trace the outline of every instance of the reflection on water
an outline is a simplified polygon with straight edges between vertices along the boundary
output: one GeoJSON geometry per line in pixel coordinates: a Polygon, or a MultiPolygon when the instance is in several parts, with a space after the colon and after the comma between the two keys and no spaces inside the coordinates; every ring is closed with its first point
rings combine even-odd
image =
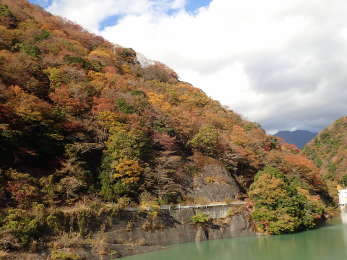
{"type": "Polygon", "coordinates": [[[128,260],[213,260],[302,260],[347,260],[347,209],[341,212],[341,220],[336,220],[334,224],[328,225],[320,229],[289,235],[273,236],[245,237],[216,241],[211,241],[195,244],[193,243],[176,246],[168,250],[125,258],[128,260]]]}
{"type": "Polygon", "coordinates": [[[347,206],[340,206],[341,212],[341,220],[343,224],[347,224],[347,206]]]}
{"type": "Polygon", "coordinates": [[[341,212],[341,220],[343,224],[342,228],[344,244],[345,246],[345,252],[347,252],[347,206],[340,206],[341,212]]]}

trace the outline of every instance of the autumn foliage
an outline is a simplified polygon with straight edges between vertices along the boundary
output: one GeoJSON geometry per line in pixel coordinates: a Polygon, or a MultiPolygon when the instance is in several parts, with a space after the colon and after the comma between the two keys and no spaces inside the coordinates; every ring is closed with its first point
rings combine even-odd
{"type": "Polygon", "coordinates": [[[294,177],[285,175],[276,168],[267,167],[262,171],[258,172],[253,183],[250,188],[249,196],[254,203],[254,210],[252,214],[259,231],[273,234],[290,233],[313,228],[320,224],[324,206],[317,198],[310,196],[305,185],[303,185],[294,177]]]}
{"type": "MultiPolygon", "coordinates": [[[[319,174],[317,167],[298,150],[265,133],[258,124],[244,120],[237,114],[211,99],[202,91],[187,83],[180,81],[176,73],[166,66],[158,62],[151,66],[141,67],[134,50],[118,46],[87,32],[77,25],[48,13],[24,0],[0,0],[0,207],[8,212],[10,208],[29,212],[33,205],[41,204],[48,208],[72,206],[84,199],[98,199],[107,202],[131,201],[138,204],[145,193],[157,203],[179,203],[189,200],[189,193],[194,189],[193,180],[205,162],[190,159],[197,154],[218,161],[237,182],[245,198],[256,174],[266,166],[276,167],[286,176],[291,176],[304,185],[307,192],[321,201],[326,200],[326,187],[319,174]]],[[[0,213],[0,224],[6,227],[4,232],[15,232],[2,219],[14,219],[24,225],[37,220],[31,215],[18,216],[17,211],[3,218],[0,213]]],[[[26,234],[19,234],[25,246],[29,245],[32,233],[34,238],[38,237],[40,225],[36,231],[28,227],[26,234]]]]}
{"type": "Polygon", "coordinates": [[[319,173],[327,184],[328,186],[329,192],[337,203],[337,186],[346,187],[347,181],[346,183],[347,175],[346,171],[347,161],[347,154],[346,135],[347,121],[347,117],[342,117],[325,129],[320,132],[315,138],[304,147],[304,152],[307,157],[310,158],[317,168],[319,168],[319,173]]]}

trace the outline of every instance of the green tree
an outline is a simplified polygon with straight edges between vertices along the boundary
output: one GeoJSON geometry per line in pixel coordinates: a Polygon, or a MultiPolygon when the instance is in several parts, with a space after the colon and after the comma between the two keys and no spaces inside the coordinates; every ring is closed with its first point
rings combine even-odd
{"type": "Polygon", "coordinates": [[[101,193],[106,200],[115,200],[122,196],[126,195],[130,197],[136,197],[138,188],[141,183],[142,177],[144,171],[143,162],[149,158],[151,151],[150,141],[145,132],[135,129],[128,130],[125,125],[120,125],[110,129],[111,134],[106,144],[106,150],[104,153],[102,171],[100,176],[101,180],[101,193]]]}
{"type": "Polygon", "coordinates": [[[344,186],[345,187],[347,187],[347,175],[345,175],[341,178],[340,183],[340,184],[344,186]]]}
{"type": "Polygon", "coordinates": [[[198,150],[206,154],[211,155],[215,154],[217,151],[217,147],[219,138],[219,134],[217,129],[212,126],[208,125],[206,126],[202,126],[199,130],[197,134],[193,137],[189,143],[192,147],[193,148],[198,150]]]}
{"type": "Polygon", "coordinates": [[[254,183],[250,186],[249,196],[254,204],[254,208],[252,215],[259,231],[274,234],[288,233],[313,228],[319,224],[319,220],[323,215],[323,209],[313,201],[310,201],[308,197],[299,192],[300,188],[296,182],[291,180],[276,168],[266,167],[264,170],[257,173],[254,183]]]}

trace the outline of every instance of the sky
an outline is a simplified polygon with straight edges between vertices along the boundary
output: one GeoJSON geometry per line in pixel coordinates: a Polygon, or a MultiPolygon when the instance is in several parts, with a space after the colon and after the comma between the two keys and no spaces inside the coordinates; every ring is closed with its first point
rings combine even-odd
{"type": "Polygon", "coordinates": [[[151,59],[160,61],[172,68],[179,74],[181,80],[189,82],[205,91],[209,96],[219,101],[249,120],[258,122],[268,131],[305,129],[313,131],[320,131],[347,112],[347,1],[343,0],[265,0],[261,1],[247,0],[57,0],[30,0],[45,8],[52,13],[65,17],[81,25],[91,32],[101,35],[110,41],[126,47],[130,47],[151,59]]]}

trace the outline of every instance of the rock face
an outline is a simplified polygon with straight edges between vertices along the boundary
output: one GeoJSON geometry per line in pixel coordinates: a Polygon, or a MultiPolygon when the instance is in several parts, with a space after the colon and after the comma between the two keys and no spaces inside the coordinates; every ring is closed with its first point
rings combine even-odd
{"type": "Polygon", "coordinates": [[[114,250],[116,250],[123,256],[147,252],[159,249],[169,245],[196,241],[196,242],[208,240],[212,240],[230,238],[243,235],[248,235],[253,234],[252,226],[246,216],[242,215],[237,215],[235,216],[224,220],[220,223],[216,222],[212,224],[204,226],[201,226],[190,223],[181,224],[177,223],[170,228],[156,230],[151,232],[144,232],[142,228],[137,228],[130,232],[122,228],[106,233],[106,240],[117,242],[109,246],[114,250]],[[128,245],[120,244],[125,242],[125,240],[128,245]]]}
{"type": "Polygon", "coordinates": [[[234,178],[228,171],[222,163],[214,159],[200,155],[193,158],[193,160],[199,160],[204,162],[204,163],[199,171],[193,179],[193,185],[192,196],[196,201],[207,202],[220,202],[225,201],[232,200],[236,198],[240,191],[239,187],[234,178]]]}
{"type": "MultiPolygon", "coordinates": [[[[191,242],[222,239],[255,234],[253,225],[250,219],[249,213],[246,208],[237,206],[230,206],[225,208],[229,213],[227,217],[212,219],[210,222],[202,224],[195,224],[191,221],[192,217],[201,212],[207,212],[204,210],[188,209],[184,209],[172,211],[164,210],[160,211],[158,215],[148,212],[122,212],[117,219],[112,220],[117,222],[106,232],[102,232],[96,233],[92,239],[92,248],[81,243],[70,248],[66,247],[58,250],[74,253],[89,260],[110,260],[116,258],[159,250],[163,249],[170,245],[191,242]]],[[[48,253],[44,252],[39,254],[16,255],[13,259],[25,259],[46,260],[48,253]]],[[[212,210],[219,211],[218,207],[212,210]]]]}
{"type": "MultiPolygon", "coordinates": [[[[120,256],[124,256],[148,252],[162,249],[169,245],[210,240],[222,239],[255,234],[253,224],[250,218],[248,210],[243,206],[227,206],[225,207],[215,207],[208,209],[183,209],[171,211],[165,210],[161,211],[158,216],[151,219],[143,215],[125,213],[122,217],[122,221],[113,226],[111,230],[103,234],[103,238],[107,245],[107,252],[114,250],[118,251],[120,256]],[[201,212],[212,216],[215,212],[217,216],[222,210],[228,213],[222,218],[212,218],[210,222],[202,224],[193,224],[192,217],[201,212]],[[131,228],[129,228],[129,223],[132,223],[131,228]]],[[[95,251],[90,253],[97,259],[95,251]]]]}

